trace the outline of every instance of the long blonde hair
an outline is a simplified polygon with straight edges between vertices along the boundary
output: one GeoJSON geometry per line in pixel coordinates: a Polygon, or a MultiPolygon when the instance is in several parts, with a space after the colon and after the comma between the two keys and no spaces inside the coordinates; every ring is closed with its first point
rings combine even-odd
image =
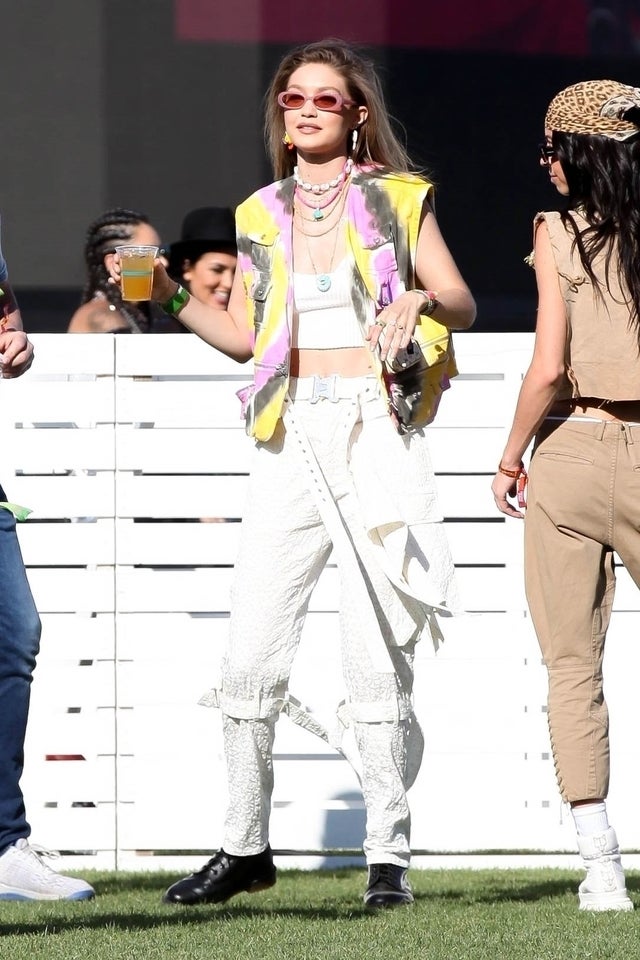
{"type": "Polygon", "coordinates": [[[319,63],[328,65],[341,75],[345,82],[349,97],[360,106],[367,106],[368,118],[361,127],[353,159],[358,164],[372,163],[394,172],[409,172],[415,169],[405,149],[393,131],[385,104],[381,83],[372,62],[359,55],[351,46],[338,39],[326,39],[295,48],[283,58],[273,78],[265,97],[265,142],[276,180],[291,176],[295,163],[295,151],[290,151],[282,141],[284,130],[282,110],[277,101],[278,94],[286,89],[292,73],[304,64],[319,63]]]}

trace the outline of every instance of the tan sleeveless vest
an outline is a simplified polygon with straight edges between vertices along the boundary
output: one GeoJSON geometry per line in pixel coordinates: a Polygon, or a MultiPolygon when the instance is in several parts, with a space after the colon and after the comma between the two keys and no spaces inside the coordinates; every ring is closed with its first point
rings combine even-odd
{"type": "MultiPolygon", "coordinates": [[[[605,254],[600,254],[594,261],[594,273],[601,282],[602,297],[595,291],[591,280],[581,263],[578,251],[574,249],[572,232],[567,232],[558,212],[542,212],[535,217],[534,226],[544,220],[548,229],[560,285],[567,312],[566,383],[558,393],[558,398],[581,397],[594,397],[612,400],[640,400],[640,352],[637,324],[630,325],[630,302],[628,294],[620,285],[615,254],[612,258],[607,285],[605,281],[605,254]]],[[[580,229],[588,223],[574,211],[572,215],[580,229]]]]}

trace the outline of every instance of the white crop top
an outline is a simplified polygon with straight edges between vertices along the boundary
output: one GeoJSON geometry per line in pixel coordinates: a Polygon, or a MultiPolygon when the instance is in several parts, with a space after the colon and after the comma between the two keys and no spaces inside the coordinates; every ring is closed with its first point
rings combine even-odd
{"type": "Polygon", "coordinates": [[[318,290],[316,274],[293,273],[294,303],[292,338],[292,346],[301,349],[336,349],[364,346],[363,334],[353,306],[351,294],[351,272],[346,257],[328,277],[331,285],[324,291],[318,290]]]}

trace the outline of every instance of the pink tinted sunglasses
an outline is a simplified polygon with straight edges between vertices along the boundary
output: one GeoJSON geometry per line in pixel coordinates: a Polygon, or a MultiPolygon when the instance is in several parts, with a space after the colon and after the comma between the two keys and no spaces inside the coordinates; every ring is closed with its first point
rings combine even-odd
{"type": "Polygon", "coordinates": [[[277,100],[279,105],[286,110],[294,110],[301,109],[308,101],[312,101],[315,107],[319,110],[325,112],[333,112],[337,113],[341,111],[343,107],[347,107],[355,105],[355,101],[343,98],[339,92],[328,91],[317,93],[311,96],[306,96],[301,92],[294,90],[289,90],[279,93],[277,100]]]}

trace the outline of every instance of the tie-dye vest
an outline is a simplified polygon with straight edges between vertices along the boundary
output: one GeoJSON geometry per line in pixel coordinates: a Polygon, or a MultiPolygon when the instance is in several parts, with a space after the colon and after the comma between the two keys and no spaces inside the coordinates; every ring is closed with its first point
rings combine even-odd
{"type": "MultiPolygon", "coordinates": [[[[246,419],[247,433],[259,440],[269,440],[281,415],[289,380],[290,332],[293,303],[292,268],[292,231],[294,180],[290,177],[259,190],[240,205],[236,212],[238,239],[238,266],[241,271],[247,297],[247,316],[253,339],[254,383],[239,393],[246,419]]],[[[347,251],[352,263],[353,277],[352,291],[353,305],[364,334],[371,319],[379,310],[415,284],[414,267],[422,207],[432,188],[431,183],[411,174],[385,174],[370,168],[358,168],[354,170],[346,202],[347,230],[347,251]]],[[[372,357],[378,375],[382,382],[382,365],[375,353],[372,357]]],[[[455,365],[447,374],[455,375],[455,365]]]]}

